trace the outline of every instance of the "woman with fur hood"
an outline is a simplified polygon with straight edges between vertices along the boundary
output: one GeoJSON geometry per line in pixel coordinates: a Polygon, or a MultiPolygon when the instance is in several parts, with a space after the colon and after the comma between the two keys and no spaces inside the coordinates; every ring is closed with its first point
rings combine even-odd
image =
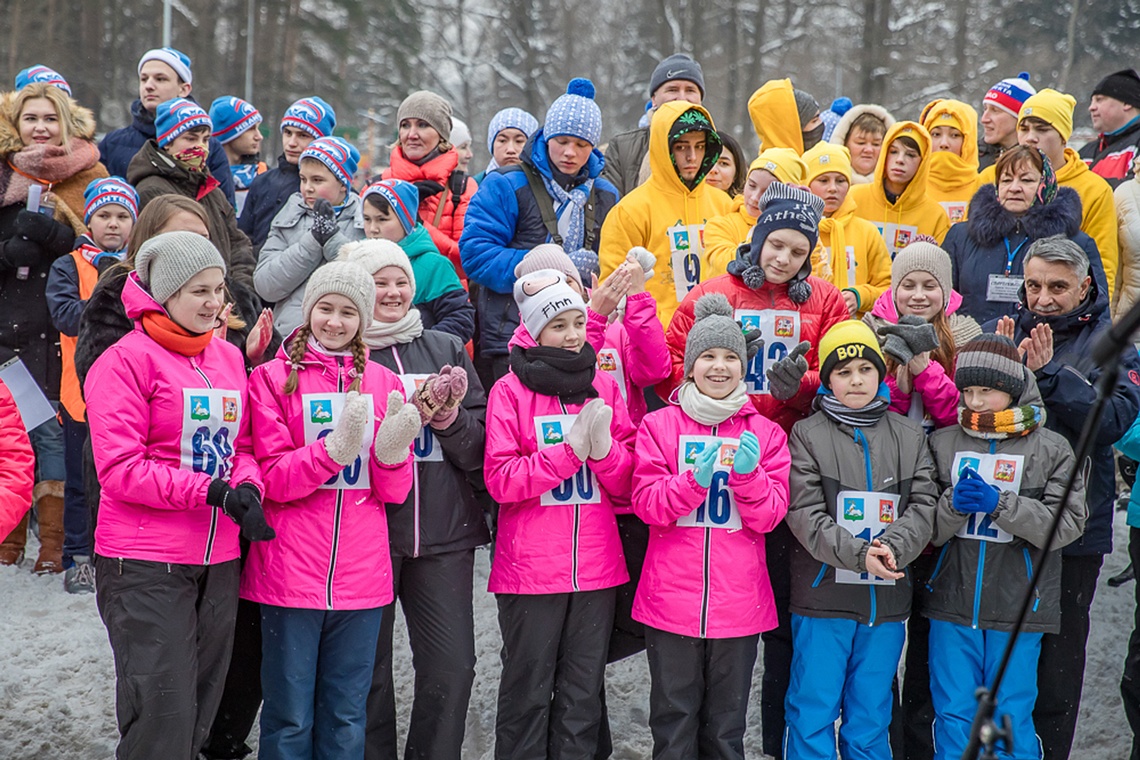
{"type": "Polygon", "coordinates": [[[941,245],[950,255],[953,266],[953,288],[963,297],[959,311],[982,323],[1016,312],[1023,279],[1023,260],[1025,252],[1034,240],[1059,234],[1068,237],[1082,247],[1089,259],[1091,274],[1097,282],[1099,294],[1108,294],[1103,265],[1095,241],[1080,230],[1082,216],[1080,196],[1071,188],[1059,187],[1050,160],[1039,150],[1025,145],[1004,152],[995,165],[997,181],[982,185],[971,201],[968,220],[953,226],[941,245]]]}
{"type": "MultiPolygon", "coordinates": [[[[93,142],[95,119],[89,110],[78,106],[63,90],[49,83],[33,83],[0,99],[0,211],[0,321],[0,363],[18,356],[49,400],[58,402],[61,370],[57,331],[53,328],[43,285],[54,259],[71,252],[76,236],[88,232],[82,220],[85,187],[91,180],[108,176],[93,142]],[[52,215],[27,210],[28,190],[34,185],[44,188],[47,200],[56,204],[52,215]]],[[[29,433],[36,456],[36,484],[34,493],[41,529],[41,551],[35,567],[36,572],[62,572],[64,458],[61,425],[53,418],[29,433]]],[[[0,564],[16,564],[23,558],[27,521],[26,516],[0,545],[0,564]]]]}
{"type": "Polygon", "coordinates": [[[852,170],[852,185],[871,183],[874,176],[874,172],[887,130],[894,125],[896,120],[884,107],[873,104],[860,104],[852,107],[840,118],[828,139],[830,143],[847,147],[851,156],[852,170]]]}

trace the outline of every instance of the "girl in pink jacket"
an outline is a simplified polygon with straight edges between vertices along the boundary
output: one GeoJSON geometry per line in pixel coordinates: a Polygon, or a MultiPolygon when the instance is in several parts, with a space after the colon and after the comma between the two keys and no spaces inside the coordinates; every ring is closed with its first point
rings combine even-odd
{"type": "Polygon", "coordinates": [[[394,600],[385,505],[404,501],[412,484],[411,444],[422,426],[416,407],[405,402],[399,377],[371,361],[361,336],[371,323],[376,289],[368,272],[355,263],[331,262],[319,268],[308,280],[302,302],[303,323],[282,346],[276,359],[257,368],[250,379],[255,453],[264,475],[267,518],[278,534],[273,543],[253,545],[242,578],[241,597],[261,604],[263,649],[260,756],[297,759],[322,758],[362,758],[364,751],[367,695],[370,687],[382,608],[394,600]]]}
{"type": "Polygon", "coordinates": [[[135,328],[102,354],[86,375],[85,392],[94,458],[102,493],[95,539],[98,605],[116,660],[116,707],[120,736],[117,758],[194,759],[204,744],[221,697],[234,632],[239,574],[239,528],[250,541],[272,539],[261,508],[262,481],[252,451],[246,377],[241,350],[214,336],[225,299],[223,258],[206,238],[187,231],[157,235],[141,245],[121,298],[135,328]]]}
{"type": "Polygon", "coordinates": [[[637,437],[633,495],[633,510],[651,527],[648,552],[633,608],[633,619],[643,622],[651,678],[650,725],[654,739],[654,758],[744,758],[743,733],[759,634],[777,627],[777,614],[766,565],[765,536],[782,520],[788,509],[790,457],[785,433],[750,404],[743,380],[744,367],[759,348],[759,332],[743,333],[724,294],[710,293],[697,300],[684,355],[684,382],[674,394],[680,403],[646,415],[637,437]]]}
{"type": "Polygon", "coordinates": [[[488,402],[484,477],[490,494],[501,506],[488,590],[496,594],[504,644],[496,726],[496,757],[502,759],[559,756],[594,757],[602,709],[600,692],[614,612],[615,588],[628,580],[614,514],[614,501],[628,500],[634,431],[616,383],[608,374],[596,372],[596,354],[586,339],[586,306],[560,271],[542,269],[516,280],[514,293],[522,321],[511,342],[511,371],[492,388],[488,402]]]}

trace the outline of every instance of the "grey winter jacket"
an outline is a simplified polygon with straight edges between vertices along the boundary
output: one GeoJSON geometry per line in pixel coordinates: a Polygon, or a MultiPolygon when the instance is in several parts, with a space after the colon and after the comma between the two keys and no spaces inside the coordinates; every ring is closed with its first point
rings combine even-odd
{"type": "Polygon", "coordinates": [[[649,149],[649,128],[640,128],[616,135],[609,142],[605,152],[605,163],[601,176],[612,183],[618,190],[619,198],[624,197],[639,185],[641,167],[649,149]]]}
{"type": "MultiPolygon", "coordinates": [[[[1076,461],[1067,439],[1043,426],[1025,436],[990,441],[968,435],[960,424],[935,431],[929,439],[939,487],[943,489],[936,512],[933,544],[942,547],[921,599],[921,612],[928,617],[974,628],[1007,631],[1014,629],[1031,572],[1041,560],[1054,510],[1065,509],[1055,543],[1045,558],[1046,568],[1037,589],[1025,631],[1056,634],[1060,627],[1061,548],[1081,536],[1088,515],[1085,503],[1085,481],[1079,473],[1073,492],[1062,507],[1061,499],[1067,479],[1076,461]],[[953,508],[952,468],[956,452],[971,452],[1024,455],[1024,468],[1019,492],[1002,490],[992,516],[964,514],[953,508]],[[977,532],[996,534],[999,529],[1013,535],[1012,541],[1004,543],[959,537],[956,533],[973,519],[977,532]]],[[[1033,374],[1025,370],[1026,388],[1017,404],[1043,405],[1033,374]]]]}
{"type": "Polygon", "coordinates": [[[869,541],[855,536],[836,522],[838,494],[843,491],[870,491],[900,495],[895,514],[880,514],[881,535],[875,536],[890,548],[900,569],[912,562],[930,542],[938,493],[923,429],[918,423],[888,411],[876,425],[855,428],[835,422],[820,411],[794,425],[789,440],[792,462],[790,478],[791,504],[785,521],[798,540],[791,550],[791,612],[811,617],[852,619],[867,625],[905,620],[911,612],[912,589],[910,571],[893,585],[856,585],[836,582],[836,568],[863,573],[869,541]]]}
{"type": "Polygon", "coordinates": [[[300,193],[294,193],[271,222],[269,234],[260,252],[253,278],[255,289],[261,298],[274,305],[275,325],[281,334],[287,336],[303,322],[301,307],[304,288],[311,274],[324,263],[334,260],[343,244],[365,239],[359,197],[352,193],[337,216],[338,232],[322,247],[310,232],[312,225],[312,210],[305,204],[300,193]]]}

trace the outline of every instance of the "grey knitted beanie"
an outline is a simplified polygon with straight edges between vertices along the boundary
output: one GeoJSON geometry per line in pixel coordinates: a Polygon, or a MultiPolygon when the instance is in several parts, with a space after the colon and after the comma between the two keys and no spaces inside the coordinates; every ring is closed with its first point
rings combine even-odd
{"type": "Polygon", "coordinates": [[[425,121],[435,129],[443,140],[450,143],[452,125],[452,109],[448,101],[433,92],[422,90],[413,93],[406,97],[399,107],[397,114],[397,124],[405,119],[413,118],[425,121]]]}
{"type": "Polygon", "coordinates": [[[309,323],[312,309],[323,296],[330,294],[339,294],[349,299],[358,309],[361,321],[360,330],[361,334],[371,326],[376,295],[376,290],[371,274],[359,264],[346,261],[332,261],[318,268],[310,277],[306,285],[302,302],[302,312],[305,324],[309,323]]]}
{"type": "Polygon", "coordinates": [[[184,231],[176,231],[159,234],[144,242],[136,255],[135,268],[143,284],[158,303],[164,304],[180,290],[183,286],[200,272],[210,268],[220,268],[224,274],[226,270],[226,264],[218,250],[207,238],[195,233],[184,231]]]}
{"type": "Polygon", "coordinates": [[[704,352],[714,348],[724,348],[737,354],[740,358],[742,366],[746,366],[750,358],[760,347],[760,342],[754,339],[760,335],[758,330],[748,336],[754,340],[747,340],[740,322],[733,317],[733,309],[726,297],[720,293],[708,293],[699,298],[694,307],[694,322],[686,338],[684,362],[684,377],[688,377],[692,371],[694,363],[704,352]]]}

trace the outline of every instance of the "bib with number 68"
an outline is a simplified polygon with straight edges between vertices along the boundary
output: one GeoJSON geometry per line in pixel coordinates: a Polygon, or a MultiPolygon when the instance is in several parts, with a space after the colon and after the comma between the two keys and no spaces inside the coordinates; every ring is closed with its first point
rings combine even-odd
{"type": "MultiPolygon", "coordinates": [[[[339,421],[345,403],[346,393],[305,393],[301,396],[305,444],[309,445],[331,433],[339,421]]],[[[361,443],[361,452],[353,463],[345,467],[318,488],[324,489],[361,490],[370,489],[370,474],[368,464],[368,459],[374,433],[374,425],[367,425],[361,443]]],[[[371,394],[362,394],[370,410],[374,408],[371,394]]]]}
{"type": "MultiPolygon", "coordinates": [[[[952,465],[952,484],[956,486],[963,469],[968,466],[976,470],[985,482],[1002,490],[1019,492],[1024,466],[1024,455],[979,453],[975,452],[957,452],[952,465]]],[[[991,515],[982,513],[971,513],[966,523],[956,533],[957,537],[999,543],[1010,543],[1014,539],[1013,535],[994,524],[991,515]]]]}
{"type": "Polygon", "coordinates": [[[707,436],[683,435],[679,437],[678,456],[678,473],[693,470],[698,455],[717,440],[721,441],[721,448],[716,460],[711,483],[704,501],[689,514],[677,519],[678,527],[715,528],[733,530],[741,530],[742,524],[734,494],[728,482],[739,440],[707,436]]]}
{"type": "MultiPolygon", "coordinates": [[[[898,516],[899,495],[877,492],[845,490],[838,493],[836,498],[835,517],[836,523],[857,538],[870,542],[882,535],[898,516]]],[[[869,572],[859,573],[836,567],[834,581],[838,584],[869,585],[896,585],[894,580],[873,576],[869,572]]]]}
{"type": "MultiPolygon", "coordinates": [[[[540,502],[542,506],[553,506],[595,504],[601,504],[601,493],[595,477],[587,463],[583,463],[577,472],[552,490],[542,494],[540,502]]],[[[537,416],[534,420],[537,444],[540,451],[566,442],[566,437],[578,414],[537,416]]]]}
{"type": "MultiPolygon", "coordinates": [[[[413,442],[412,448],[415,461],[420,462],[440,462],[444,461],[442,450],[430,424],[424,426],[413,442]]],[[[430,376],[427,374],[403,374],[399,376],[404,386],[406,398],[410,401],[416,391],[426,380],[430,376]]]]}
{"type": "Polygon", "coordinates": [[[238,435],[243,411],[241,395],[237,390],[206,388],[184,388],[183,393],[183,414],[181,444],[180,469],[195,472],[202,472],[214,478],[227,479],[231,472],[235,441],[238,435]]]}

